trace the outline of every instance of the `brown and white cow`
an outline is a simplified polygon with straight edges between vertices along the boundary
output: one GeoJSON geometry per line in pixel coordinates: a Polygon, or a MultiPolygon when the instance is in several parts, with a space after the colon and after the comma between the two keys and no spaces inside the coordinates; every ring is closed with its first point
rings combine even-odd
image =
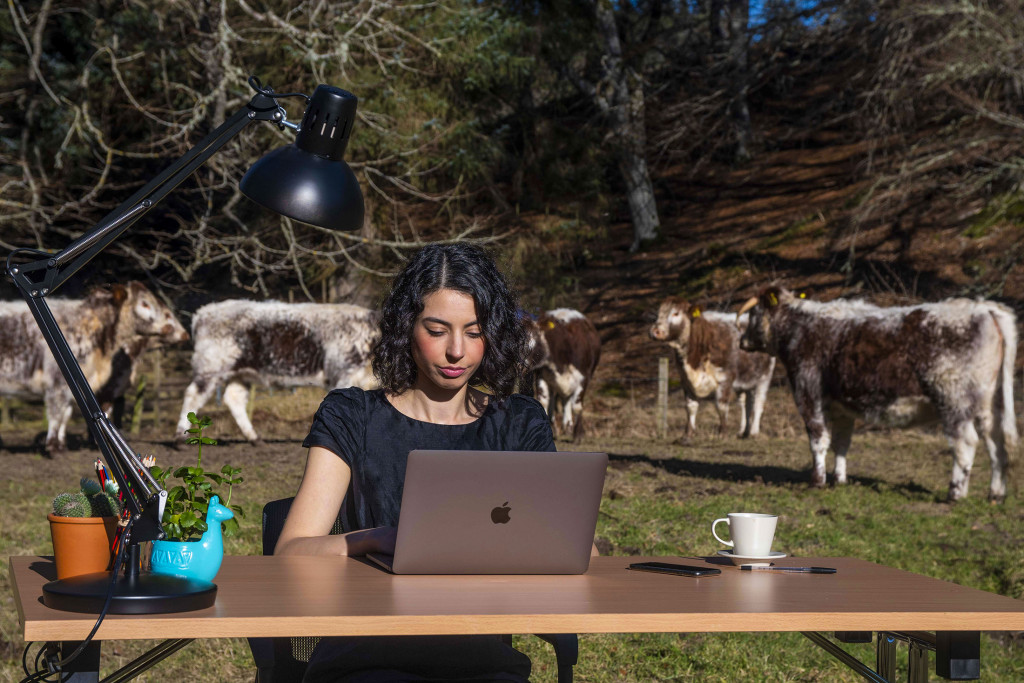
{"type": "Polygon", "coordinates": [[[830,444],[835,454],[835,481],[846,483],[846,456],[851,440],[855,417],[899,427],[939,422],[953,447],[953,469],[948,496],[953,501],[966,496],[977,441],[984,439],[992,464],[989,498],[1001,501],[1005,495],[1008,452],[1017,442],[1012,380],[1017,343],[1016,320],[1011,310],[999,304],[982,300],[956,299],[904,307],[880,308],[861,302],[835,301],[823,303],[798,298],[783,288],[771,287],[746,303],[742,310],[749,311],[749,323],[742,340],[743,348],[767,351],[779,358],[787,370],[797,407],[806,424],[813,460],[812,482],[819,486],[826,484],[825,456],[830,444]]]}
{"type": "Polygon", "coordinates": [[[536,322],[526,321],[531,343],[530,362],[534,376],[535,395],[548,414],[554,430],[557,426],[557,411],[561,408],[561,428],[564,434],[572,433],[574,441],[578,441],[583,433],[582,409],[585,393],[599,361],[601,340],[592,322],[581,312],[565,307],[544,312],[536,322]]]}
{"type": "Polygon", "coordinates": [[[193,318],[194,351],[192,361],[192,380],[186,390],[177,428],[177,441],[182,442],[189,426],[188,413],[199,411],[220,387],[224,387],[223,400],[241,431],[250,442],[259,442],[259,437],[247,415],[250,386],[256,384],[275,387],[289,387],[313,385],[334,388],[353,386],[369,389],[377,386],[370,365],[372,346],[379,334],[379,314],[370,309],[348,304],[283,303],[273,301],[227,300],[201,307],[193,318]]]}
{"type": "MultiPolygon", "coordinates": [[[[741,409],[739,434],[740,438],[755,437],[759,434],[760,423],[776,360],[764,353],[749,353],[740,349],[736,314],[703,310],[678,297],[668,297],[660,305],[657,319],[648,332],[653,339],[666,342],[673,349],[682,380],[682,386],[686,400],[687,436],[694,435],[699,401],[713,401],[719,417],[719,435],[726,431],[729,403],[735,393],[738,397],[741,409]]],[[[746,319],[745,315],[739,319],[739,327],[745,326],[746,319]]]]}
{"type": "MultiPolygon", "coordinates": [[[[125,392],[134,369],[134,362],[151,342],[175,343],[187,340],[188,334],[169,309],[143,284],[133,281],[126,286],[118,284],[94,289],[82,300],[55,299],[48,302],[54,316],[91,387],[104,405],[114,402],[125,392]]],[[[74,399],[25,302],[0,302],[0,395],[44,397],[48,424],[46,442],[47,451],[51,456],[65,449],[66,427],[74,405],[74,399]]]]}

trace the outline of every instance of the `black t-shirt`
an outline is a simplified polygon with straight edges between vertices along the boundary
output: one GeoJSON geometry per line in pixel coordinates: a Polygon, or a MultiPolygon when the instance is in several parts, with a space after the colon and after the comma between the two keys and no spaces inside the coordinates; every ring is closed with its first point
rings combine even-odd
{"type": "Polygon", "coordinates": [[[348,518],[345,531],[383,526],[397,526],[408,452],[418,449],[521,451],[556,451],[548,417],[536,399],[517,394],[497,403],[489,404],[481,417],[470,423],[459,425],[444,425],[416,420],[401,413],[385,398],[383,390],[365,391],[354,387],[332,391],[326,396],[314,417],[310,431],[303,443],[304,447],[320,446],[332,451],[344,460],[352,470],[352,479],[346,505],[348,518]]]}
{"type": "MultiPolygon", "coordinates": [[[[340,456],[350,467],[353,475],[345,500],[346,516],[345,531],[382,526],[397,526],[409,451],[419,449],[541,451],[556,451],[548,416],[536,400],[519,394],[489,405],[479,419],[464,425],[442,425],[416,420],[401,413],[388,402],[382,390],[365,392],[357,387],[331,391],[319,407],[303,447],[321,446],[340,456]]],[[[461,681],[528,681],[531,660],[493,636],[324,638],[317,644],[303,682],[335,681],[351,673],[374,671],[373,681],[407,681],[415,675],[435,680],[454,679],[461,681]]]]}

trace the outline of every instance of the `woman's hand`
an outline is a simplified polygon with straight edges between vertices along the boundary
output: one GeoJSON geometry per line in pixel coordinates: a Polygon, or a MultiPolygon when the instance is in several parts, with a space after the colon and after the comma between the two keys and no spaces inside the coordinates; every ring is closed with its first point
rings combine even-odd
{"type": "Polygon", "coordinates": [[[378,553],[393,555],[395,550],[396,536],[396,527],[378,527],[369,529],[351,532],[344,536],[347,546],[347,555],[351,556],[378,553]]]}

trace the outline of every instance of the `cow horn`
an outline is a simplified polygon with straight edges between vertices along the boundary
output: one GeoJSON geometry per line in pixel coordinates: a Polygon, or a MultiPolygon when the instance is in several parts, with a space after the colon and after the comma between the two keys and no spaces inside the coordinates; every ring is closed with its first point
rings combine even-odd
{"type": "Polygon", "coordinates": [[[737,322],[742,315],[750,310],[759,303],[759,297],[753,297],[744,303],[737,313],[737,322]]]}

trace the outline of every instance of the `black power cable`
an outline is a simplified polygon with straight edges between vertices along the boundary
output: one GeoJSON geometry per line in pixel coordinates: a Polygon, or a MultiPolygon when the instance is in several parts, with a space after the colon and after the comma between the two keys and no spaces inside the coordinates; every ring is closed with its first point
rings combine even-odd
{"type": "Polygon", "coordinates": [[[292,93],[275,93],[272,88],[268,87],[264,88],[259,78],[252,74],[248,80],[248,84],[257,92],[265,96],[275,99],[293,97],[300,97],[305,99],[308,105],[311,97],[303,93],[296,92],[292,93]]]}
{"type": "MultiPolygon", "coordinates": [[[[107,613],[114,593],[114,589],[121,569],[125,550],[128,545],[131,529],[137,517],[132,516],[123,532],[119,549],[113,567],[104,604],[92,629],[88,635],[70,655],[56,662],[46,661],[46,669],[40,669],[39,659],[44,650],[40,650],[36,657],[36,672],[29,675],[19,683],[35,683],[41,681],[63,680],[62,670],[82,653],[90,643],[107,613]],[[53,679],[49,678],[56,674],[59,678],[53,679]]],[[[23,666],[28,674],[25,660],[28,650],[28,645],[23,656],[23,666]]]]}

